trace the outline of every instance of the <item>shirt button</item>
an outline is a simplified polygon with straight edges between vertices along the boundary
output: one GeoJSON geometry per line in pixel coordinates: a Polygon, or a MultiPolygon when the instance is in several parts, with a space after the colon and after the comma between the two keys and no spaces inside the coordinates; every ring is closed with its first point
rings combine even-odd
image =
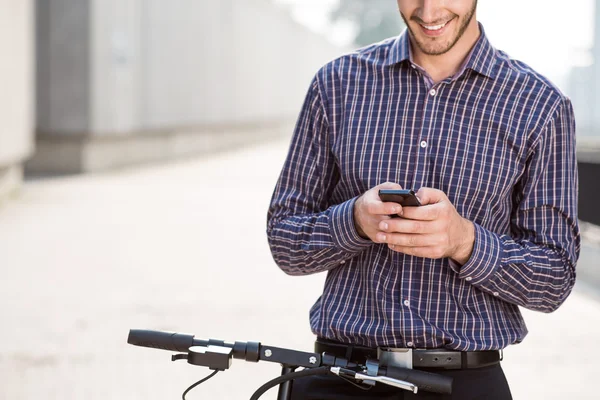
{"type": "Polygon", "coordinates": [[[420,145],[422,148],[426,148],[427,146],[427,142],[425,141],[421,141],[420,145]]]}
{"type": "Polygon", "coordinates": [[[411,64],[411,68],[416,69],[416,66],[413,64],[411,64]]]}
{"type": "Polygon", "coordinates": [[[411,303],[407,300],[404,300],[403,304],[408,307],[410,304],[411,303]]]}
{"type": "Polygon", "coordinates": [[[343,260],[342,259],[341,264],[345,264],[346,262],[347,261],[343,260]]]}
{"type": "Polygon", "coordinates": [[[467,276],[466,281],[471,281],[472,279],[472,277],[468,277],[467,276]]]}
{"type": "Polygon", "coordinates": [[[413,345],[413,342],[407,342],[407,347],[413,347],[414,343],[413,345]]]}
{"type": "Polygon", "coordinates": [[[493,295],[497,297],[498,295],[499,297],[499,293],[498,292],[494,292],[493,295]]]}
{"type": "Polygon", "coordinates": [[[435,96],[437,93],[438,92],[434,89],[431,89],[429,92],[429,93],[431,96],[435,96]]]}

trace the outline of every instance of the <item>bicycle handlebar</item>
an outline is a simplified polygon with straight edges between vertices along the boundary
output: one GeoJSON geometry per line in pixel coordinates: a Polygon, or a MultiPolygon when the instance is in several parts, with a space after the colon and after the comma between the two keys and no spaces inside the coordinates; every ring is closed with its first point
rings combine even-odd
{"type": "Polygon", "coordinates": [[[127,344],[173,351],[187,351],[192,346],[197,345],[201,345],[197,339],[195,343],[194,335],[179,333],[163,331],[145,330],[133,329],[129,332],[127,344]]]}
{"type": "Polygon", "coordinates": [[[452,378],[442,375],[429,372],[411,369],[394,367],[382,367],[379,374],[399,380],[410,382],[416,385],[419,389],[430,392],[444,394],[450,394],[452,391],[452,378]]]}
{"type": "MultiPolygon", "coordinates": [[[[228,369],[227,363],[223,363],[223,357],[228,357],[230,353],[233,358],[246,360],[252,362],[265,361],[274,362],[289,366],[311,368],[324,367],[334,367],[330,370],[339,372],[341,367],[346,373],[351,372],[347,368],[363,367],[326,354],[309,353],[263,345],[257,342],[240,342],[228,343],[221,340],[201,340],[190,334],[160,331],[132,329],[129,333],[127,342],[133,345],[177,352],[189,352],[189,356],[173,356],[174,360],[186,357],[191,364],[206,366],[213,369],[228,369]],[[212,346],[232,349],[228,354],[209,353],[212,346]],[[193,349],[206,349],[206,358],[197,358],[199,354],[204,357],[204,350],[199,353],[193,349]]],[[[377,375],[394,379],[401,382],[412,384],[420,389],[435,393],[450,394],[452,390],[452,378],[433,373],[405,368],[381,366],[377,371],[377,375]]],[[[354,379],[367,380],[362,372],[355,372],[354,379]]],[[[377,379],[383,383],[391,384],[384,379],[377,379]]]]}

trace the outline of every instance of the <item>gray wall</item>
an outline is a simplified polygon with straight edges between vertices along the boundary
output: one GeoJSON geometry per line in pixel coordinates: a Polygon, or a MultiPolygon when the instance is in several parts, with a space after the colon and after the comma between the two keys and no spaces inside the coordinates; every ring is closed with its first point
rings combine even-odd
{"type": "Polygon", "coordinates": [[[298,112],[298,99],[306,89],[311,75],[319,65],[341,51],[294,22],[286,13],[264,0],[216,0],[212,1],[180,0],[95,0],[92,5],[91,52],[93,61],[92,88],[92,132],[105,133],[161,128],[165,126],[258,121],[291,116],[298,112]]]}
{"type": "Polygon", "coordinates": [[[21,165],[31,152],[33,143],[32,129],[33,117],[33,13],[32,2],[25,0],[0,0],[0,67],[0,132],[0,199],[16,188],[20,182],[22,170],[21,165]]]}
{"type": "Polygon", "coordinates": [[[600,142],[600,113],[596,111],[600,108],[600,0],[595,0],[596,7],[595,8],[594,43],[591,52],[593,64],[585,67],[575,67],[571,70],[569,78],[569,85],[567,91],[572,100],[575,111],[578,129],[578,133],[582,136],[589,136],[597,138],[600,142]]]}
{"type": "Polygon", "coordinates": [[[71,0],[36,0],[36,74],[37,126],[46,132],[64,135],[73,135],[87,132],[89,127],[89,8],[87,1],[71,0]]]}
{"type": "Polygon", "coordinates": [[[320,66],[343,52],[320,36],[295,23],[287,13],[267,0],[55,0],[38,0],[38,107],[37,120],[39,153],[30,165],[36,170],[84,171],[141,161],[174,158],[180,153],[169,154],[167,149],[179,147],[165,141],[185,132],[186,149],[211,150],[205,144],[196,146],[190,143],[210,135],[221,137],[223,132],[239,131],[230,141],[238,142],[256,135],[251,130],[284,130],[293,124],[311,78],[320,66]],[[112,160],[102,157],[113,157],[127,146],[127,153],[112,160]],[[108,140],[113,146],[107,151],[108,140]],[[100,145],[106,150],[98,153],[100,145]]]}

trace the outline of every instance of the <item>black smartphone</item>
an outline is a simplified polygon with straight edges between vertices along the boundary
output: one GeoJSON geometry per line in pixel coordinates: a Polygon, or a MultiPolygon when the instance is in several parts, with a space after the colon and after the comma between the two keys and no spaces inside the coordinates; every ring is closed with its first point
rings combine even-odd
{"type": "Polygon", "coordinates": [[[392,202],[397,203],[404,207],[405,206],[422,206],[414,191],[410,190],[386,189],[379,189],[379,195],[380,199],[384,202],[392,202]]]}

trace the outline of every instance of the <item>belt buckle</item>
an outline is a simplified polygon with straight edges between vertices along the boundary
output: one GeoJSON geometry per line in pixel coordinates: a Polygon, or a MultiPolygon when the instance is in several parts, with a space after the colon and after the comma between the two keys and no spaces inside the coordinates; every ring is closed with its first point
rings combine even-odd
{"type": "Polygon", "coordinates": [[[388,366],[405,368],[409,369],[413,369],[413,349],[407,348],[379,348],[378,346],[377,351],[378,359],[381,366],[388,366]]]}

